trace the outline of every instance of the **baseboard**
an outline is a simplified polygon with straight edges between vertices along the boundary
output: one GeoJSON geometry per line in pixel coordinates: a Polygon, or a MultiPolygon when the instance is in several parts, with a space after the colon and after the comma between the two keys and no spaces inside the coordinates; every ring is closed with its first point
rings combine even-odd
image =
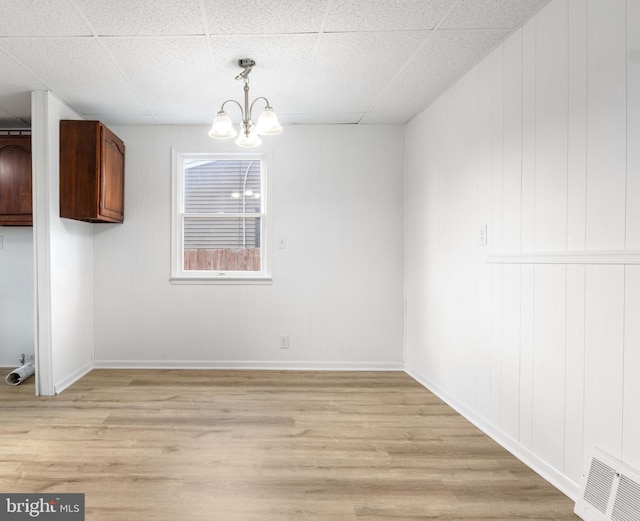
{"type": "Polygon", "coordinates": [[[84,366],[54,385],[54,393],[59,394],[74,383],[87,374],[94,368],[94,363],[90,361],[84,366]]]}
{"type": "Polygon", "coordinates": [[[538,474],[575,502],[579,492],[579,485],[535,454],[529,449],[484,419],[450,396],[447,392],[440,388],[419,372],[407,366],[405,372],[426,388],[445,402],[457,412],[538,474]]]}
{"type": "Polygon", "coordinates": [[[213,361],[191,360],[184,361],[180,360],[98,360],[93,362],[93,368],[100,369],[232,369],[275,370],[306,370],[329,371],[404,371],[404,363],[377,363],[355,362],[309,362],[297,361],[287,362],[279,361],[275,362],[263,361],[213,361]]]}

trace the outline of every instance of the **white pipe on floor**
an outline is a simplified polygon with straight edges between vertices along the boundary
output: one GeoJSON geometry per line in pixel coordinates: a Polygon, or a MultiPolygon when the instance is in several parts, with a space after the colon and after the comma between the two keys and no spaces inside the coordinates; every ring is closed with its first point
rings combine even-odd
{"type": "Polygon", "coordinates": [[[5,380],[8,385],[17,386],[35,373],[35,364],[33,360],[30,360],[29,362],[15,369],[6,376],[5,380]]]}

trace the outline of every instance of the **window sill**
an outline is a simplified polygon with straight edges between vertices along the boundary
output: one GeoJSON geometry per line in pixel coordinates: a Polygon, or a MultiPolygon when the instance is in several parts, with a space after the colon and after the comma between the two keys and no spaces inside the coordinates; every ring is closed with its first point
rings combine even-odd
{"type": "Polygon", "coordinates": [[[253,285],[269,285],[273,283],[272,276],[209,276],[197,275],[199,276],[172,276],[170,279],[170,283],[174,285],[253,285]]]}

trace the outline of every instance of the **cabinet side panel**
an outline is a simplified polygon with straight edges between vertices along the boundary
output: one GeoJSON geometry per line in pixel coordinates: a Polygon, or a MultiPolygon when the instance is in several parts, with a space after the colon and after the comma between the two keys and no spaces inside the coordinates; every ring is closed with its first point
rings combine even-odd
{"type": "Polygon", "coordinates": [[[97,188],[98,168],[96,143],[98,138],[97,131],[97,122],[85,121],[61,120],[60,125],[60,217],[84,220],[92,220],[96,218],[98,211],[98,192],[97,188]]]}

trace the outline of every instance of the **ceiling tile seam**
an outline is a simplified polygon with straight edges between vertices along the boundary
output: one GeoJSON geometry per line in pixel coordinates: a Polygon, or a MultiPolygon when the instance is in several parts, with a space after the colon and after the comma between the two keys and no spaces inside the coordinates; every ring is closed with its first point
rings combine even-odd
{"type": "Polygon", "coordinates": [[[9,36],[0,36],[0,41],[21,40],[60,40],[81,39],[85,39],[92,38],[92,35],[33,35],[25,36],[11,35],[9,36]]]}
{"type": "Polygon", "coordinates": [[[323,31],[302,31],[284,32],[281,31],[277,32],[257,32],[237,33],[239,32],[231,33],[211,33],[210,36],[219,38],[222,37],[270,37],[277,36],[318,35],[323,33],[323,31]]]}
{"type": "Polygon", "coordinates": [[[515,28],[511,26],[509,27],[494,27],[472,28],[444,28],[438,29],[439,33],[443,34],[448,33],[471,33],[469,32],[478,33],[489,33],[499,31],[508,31],[510,32],[515,30],[520,27],[518,26],[515,28]]]}
{"type": "Polygon", "coordinates": [[[458,1],[454,2],[443,16],[439,22],[433,27],[433,31],[441,30],[440,29],[441,27],[449,17],[454,10],[461,4],[463,0],[456,0],[458,1]]]}
{"type": "Polygon", "coordinates": [[[369,114],[374,113],[376,108],[386,93],[390,90],[392,85],[396,82],[402,74],[411,64],[415,58],[433,37],[436,31],[429,31],[423,41],[416,47],[414,51],[387,84],[380,92],[380,93],[373,102],[370,109],[366,111],[361,120],[369,114]]]}
{"type": "Polygon", "coordinates": [[[513,31],[523,25],[522,23],[517,26],[504,26],[456,28],[439,28],[430,29],[424,28],[402,29],[376,29],[354,30],[332,30],[277,32],[218,33],[207,31],[200,33],[147,34],[119,34],[99,33],[83,35],[38,35],[20,36],[16,35],[4,36],[0,35],[0,41],[5,40],[52,40],[94,38],[113,39],[163,39],[186,38],[200,38],[204,36],[213,37],[241,37],[245,36],[258,37],[287,36],[302,36],[328,34],[382,34],[405,33],[432,32],[437,30],[443,33],[451,32],[489,32],[499,30],[513,31]]]}
{"type": "Polygon", "coordinates": [[[457,1],[453,3],[445,13],[438,23],[434,26],[433,30],[435,31],[440,29],[441,27],[446,21],[455,9],[461,4],[463,0],[457,0],[457,1]]]}
{"type": "Polygon", "coordinates": [[[520,21],[517,25],[506,29],[511,32],[505,37],[505,40],[509,38],[512,34],[516,32],[526,24],[545,8],[552,0],[545,0],[539,7],[529,14],[529,16],[520,20],[520,21]]]}
{"type": "Polygon", "coordinates": [[[310,56],[304,81],[304,85],[301,90],[302,94],[297,98],[294,113],[304,113],[301,106],[305,98],[310,85],[313,69],[319,52],[328,18],[332,8],[333,0],[326,0],[326,3],[322,21],[317,36],[316,41],[310,56]]]}
{"type": "MultiPolygon", "coordinates": [[[[218,77],[219,72],[216,66],[215,61],[214,49],[208,22],[208,18],[206,14],[206,8],[204,4],[204,0],[198,0],[199,9],[202,20],[203,26],[205,32],[206,42],[211,70],[214,78],[218,77]]],[[[212,117],[211,119],[213,122],[214,113],[211,114],[212,117]]],[[[213,107],[213,101],[212,104],[213,107]]]]}
{"type": "MultiPolygon", "coordinates": [[[[20,121],[28,122],[30,119],[23,115],[23,116],[18,115],[0,105],[0,112],[2,112],[6,115],[0,115],[0,119],[14,119],[20,121]]],[[[5,129],[3,128],[5,127],[0,127],[1,128],[5,129]]]]}
{"type": "Polygon", "coordinates": [[[404,64],[382,90],[376,99],[372,104],[370,110],[366,111],[360,120],[361,122],[369,113],[374,113],[376,108],[385,94],[390,90],[392,85],[399,79],[401,75],[412,63],[421,50],[425,47],[453,11],[463,0],[459,0],[453,2],[447,11],[436,25],[427,34],[425,38],[420,45],[416,46],[415,50],[407,59],[404,64]]]}
{"type": "Polygon", "coordinates": [[[411,33],[425,33],[432,32],[436,29],[417,28],[415,29],[396,29],[374,30],[369,29],[365,30],[350,30],[328,31],[324,31],[323,34],[333,35],[338,34],[355,34],[359,35],[374,34],[388,34],[411,33]]]}
{"type": "Polygon", "coordinates": [[[110,59],[120,73],[122,77],[135,95],[148,112],[154,119],[157,123],[157,116],[137,90],[113,54],[106,45],[93,26],[74,0],[68,0],[86,25],[95,40],[110,59]]]}
{"type": "Polygon", "coordinates": [[[106,40],[115,39],[129,39],[152,40],[152,39],[159,40],[166,40],[179,38],[182,39],[188,39],[190,38],[195,39],[199,38],[201,39],[207,35],[204,33],[191,33],[187,34],[147,34],[143,35],[139,34],[135,35],[119,34],[98,34],[89,36],[89,37],[98,38],[106,40]]]}
{"type": "MultiPolygon", "coordinates": [[[[434,103],[459,81],[467,75],[485,59],[498,49],[500,46],[504,45],[505,41],[513,34],[520,30],[521,25],[518,25],[514,30],[506,29],[501,29],[507,32],[502,39],[497,42],[494,46],[488,49],[476,62],[472,63],[467,71],[462,71],[461,75],[453,78],[449,83],[444,85],[440,90],[436,92],[428,103],[424,107],[420,108],[411,119],[425,110],[432,104],[434,103]]],[[[494,31],[498,31],[500,29],[494,29],[494,31]]]]}
{"type": "MultiPolygon", "coordinates": [[[[42,78],[32,70],[24,63],[5,48],[0,41],[0,51],[7,56],[19,66],[31,75],[38,81],[45,86],[45,90],[47,90],[59,97],[55,90],[42,78]]],[[[9,114],[13,114],[5,109],[4,109],[3,110],[9,114]]],[[[23,116],[15,115],[14,117],[19,118],[23,116]]]]}

